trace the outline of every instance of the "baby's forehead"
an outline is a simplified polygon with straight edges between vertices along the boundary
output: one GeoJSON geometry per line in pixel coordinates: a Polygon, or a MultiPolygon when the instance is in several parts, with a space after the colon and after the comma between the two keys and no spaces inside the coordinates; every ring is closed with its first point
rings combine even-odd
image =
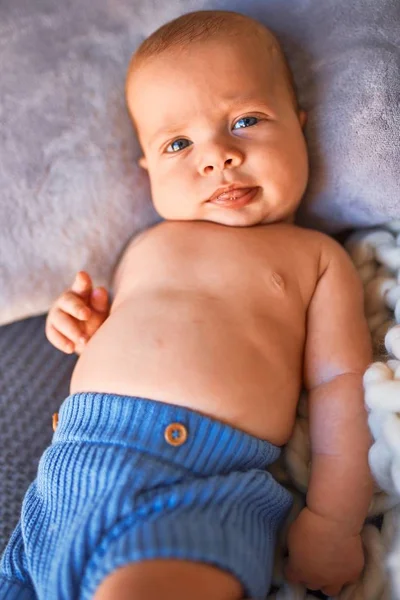
{"type": "Polygon", "coordinates": [[[284,69],[281,58],[276,49],[276,44],[274,39],[268,36],[251,40],[246,35],[242,39],[224,36],[220,36],[199,42],[195,42],[191,47],[182,48],[174,47],[157,54],[148,56],[142,61],[137,62],[128,72],[126,83],[126,89],[128,104],[132,109],[136,96],[142,96],[144,92],[150,88],[158,87],[161,94],[164,86],[176,81],[178,85],[182,82],[180,94],[184,95],[186,90],[185,83],[189,87],[206,86],[211,78],[216,77],[218,66],[221,79],[225,78],[229,69],[233,69],[235,73],[241,73],[248,83],[253,75],[253,80],[259,77],[261,72],[263,79],[268,77],[271,81],[282,74],[284,69]],[[203,78],[200,83],[196,75],[200,70],[203,74],[203,78]]]}
{"type": "Polygon", "coordinates": [[[269,90],[275,87],[276,80],[285,80],[284,67],[275,39],[267,33],[252,40],[246,35],[242,40],[237,37],[216,37],[196,43],[187,49],[172,48],[158,54],[147,56],[145,60],[135,64],[128,77],[126,89],[128,106],[134,121],[137,107],[142,114],[150,91],[153,102],[162,105],[172,85],[177,102],[200,87],[209,87],[220,96],[236,95],[236,88],[238,88],[238,96],[252,96],[252,90],[260,88],[260,82],[265,81],[269,90]],[[226,78],[230,68],[233,76],[226,78]],[[215,80],[220,80],[220,85],[215,85],[215,80]],[[201,71],[202,77],[198,76],[201,71]]]}

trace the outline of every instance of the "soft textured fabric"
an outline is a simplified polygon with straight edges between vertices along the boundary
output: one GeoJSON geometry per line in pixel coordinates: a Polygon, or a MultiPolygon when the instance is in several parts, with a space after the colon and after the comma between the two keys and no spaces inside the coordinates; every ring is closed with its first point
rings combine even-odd
{"type": "Polygon", "coordinates": [[[52,439],[52,413],[57,411],[61,403],[68,393],[71,375],[77,356],[65,354],[55,349],[45,338],[45,319],[41,316],[17,322],[0,327],[0,555],[18,520],[23,497],[30,483],[36,475],[39,457],[52,439]]]}
{"type": "Polygon", "coordinates": [[[150,204],[147,176],[136,164],[139,152],[124,103],[124,77],[130,55],[140,41],[161,24],[187,11],[208,8],[221,8],[248,13],[271,27],[282,41],[294,71],[301,102],[309,113],[306,135],[309,144],[311,172],[310,183],[300,214],[301,223],[331,232],[347,227],[370,226],[399,216],[399,94],[400,3],[396,0],[241,0],[174,0],[167,2],[143,0],[64,0],[5,0],[0,7],[0,324],[46,311],[55,297],[69,284],[77,270],[88,269],[98,285],[109,284],[111,272],[123,247],[133,233],[158,219],[150,204]]]}
{"type": "Polygon", "coordinates": [[[21,518],[3,555],[0,565],[0,598],[29,598],[41,600],[90,600],[104,578],[118,568],[132,562],[158,558],[172,558],[205,562],[234,574],[242,583],[246,596],[266,596],[270,585],[277,531],[291,506],[291,495],[264,469],[280,456],[280,448],[192,410],[147,399],[96,393],[80,393],[68,397],[61,407],[58,424],[51,445],[41,458],[36,479],[29,488],[24,499],[21,518]]]}

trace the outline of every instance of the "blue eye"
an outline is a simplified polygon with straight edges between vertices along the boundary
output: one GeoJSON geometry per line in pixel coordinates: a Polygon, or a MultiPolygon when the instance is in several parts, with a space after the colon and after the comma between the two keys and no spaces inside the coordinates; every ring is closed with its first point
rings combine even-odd
{"type": "Polygon", "coordinates": [[[175,140],[166,148],[166,152],[171,153],[175,153],[180,151],[192,144],[193,143],[189,140],[182,138],[175,140]]]}
{"type": "Polygon", "coordinates": [[[258,123],[259,119],[255,117],[249,116],[251,117],[244,117],[238,120],[234,125],[233,129],[237,129],[250,127],[258,123]]]}

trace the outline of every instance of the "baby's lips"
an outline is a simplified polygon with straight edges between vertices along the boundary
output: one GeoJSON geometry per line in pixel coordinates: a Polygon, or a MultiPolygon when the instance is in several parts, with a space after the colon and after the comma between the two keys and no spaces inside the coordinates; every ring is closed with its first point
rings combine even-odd
{"type": "Polygon", "coordinates": [[[221,194],[216,198],[214,199],[215,201],[222,200],[236,200],[242,197],[248,193],[252,188],[239,188],[231,191],[228,191],[221,194]]]}
{"type": "Polygon", "coordinates": [[[247,193],[252,187],[238,182],[237,183],[223,186],[217,189],[214,193],[207,201],[212,202],[220,198],[224,199],[239,198],[243,195],[247,193]],[[235,196],[234,193],[240,193],[240,195],[235,196]]]}

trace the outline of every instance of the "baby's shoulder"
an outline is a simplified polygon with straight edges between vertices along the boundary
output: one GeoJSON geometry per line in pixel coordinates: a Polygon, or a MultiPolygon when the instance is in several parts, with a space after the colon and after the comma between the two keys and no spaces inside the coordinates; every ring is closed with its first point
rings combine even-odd
{"type": "Polygon", "coordinates": [[[299,249],[304,248],[308,254],[319,254],[319,252],[325,249],[329,249],[331,245],[337,245],[336,241],[328,235],[319,231],[298,226],[293,224],[278,223],[269,226],[274,235],[279,239],[287,246],[292,246],[299,249]]]}
{"type": "Polygon", "coordinates": [[[329,260],[336,255],[340,255],[347,254],[345,249],[338,241],[328,234],[315,230],[297,226],[293,226],[293,241],[297,244],[302,243],[309,253],[310,251],[323,259],[329,260]]]}
{"type": "Polygon", "coordinates": [[[129,239],[121,253],[120,261],[126,260],[129,255],[135,250],[138,245],[144,241],[144,239],[152,235],[152,232],[156,230],[157,226],[159,226],[159,223],[154,224],[156,225],[149,226],[142,229],[138,231],[129,239]]]}
{"type": "Polygon", "coordinates": [[[312,285],[316,285],[320,278],[325,272],[335,270],[339,271],[343,269],[345,271],[354,270],[354,266],[348,253],[342,244],[330,235],[316,230],[284,224],[278,236],[285,241],[278,245],[283,251],[280,253],[285,261],[289,261],[292,266],[299,273],[312,285]]]}
{"type": "Polygon", "coordinates": [[[126,270],[127,265],[130,263],[132,256],[136,249],[136,247],[148,234],[150,228],[147,228],[135,233],[128,241],[123,248],[116,262],[113,274],[112,283],[112,288],[115,289],[119,284],[126,270]]]}
{"type": "Polygon", "coordinates": [[[314,249],[318,254],[318,277],[317,282],[322,281],[322,275],[325,275],[324,279],[325,285],[334,288],[337,286],[345,286],[355,294],[357,288],[361,293],[362,287],[362,281],[358,273],[355,265],[344,245],[330,235],[317,231],[303,229],[300,235],[305,234],[310,241],[314,249]]]}

